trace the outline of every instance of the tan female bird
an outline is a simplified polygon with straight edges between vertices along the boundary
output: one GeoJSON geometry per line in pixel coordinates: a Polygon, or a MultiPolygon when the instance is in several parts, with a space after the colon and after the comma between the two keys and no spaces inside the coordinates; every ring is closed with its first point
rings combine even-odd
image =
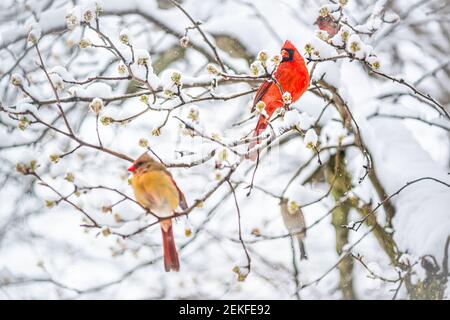
{"type": "Polygon", "coordinates": [[[318,26],[320,30],[325,31],[328,33],[329,37],[330,38],[334,37],[337,33],[339,30],[340,26],[338,22],[329,14],[325,15],[327,16],[319,16],[314,23],[314,24],[318,26]]]}
{"type": "MultiPolygon", "coordinates": [[[[169,172],[164,165],[158,162],[146,153],[145,153],[135,160],[133,164],[128,170],[133,173],[131,184],[135,195],[136,201],[144,207],[148,209],[159,218],[164,218],[173,216],[175,210],[179,205],[183,210],[187,209],[187,204],[184,195],[180,190],[169,172]]],[[[166,272],[172,271],[179,271],[179,261],[172,229],[172,223],[171,219],[160,220],[163,240],[164,264],[166,272]]]]}

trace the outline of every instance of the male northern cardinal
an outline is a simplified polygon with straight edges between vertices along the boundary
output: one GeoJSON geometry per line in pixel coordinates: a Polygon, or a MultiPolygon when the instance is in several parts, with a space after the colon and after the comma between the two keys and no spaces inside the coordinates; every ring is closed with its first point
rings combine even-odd
{"type": "MultiPolygon", "coordinates": [[[[128,170],[134,174],[131,183],[137,202],[160,218],[168,217],[173,215],[175,210],[179,205],[183,210],[187,209],[185,197],[178,187],[171,175],[164,165],[158,162],[146,153],[145,153],[135,160],[133,164],[128,170]]],[[[163,240],[164,264],[166,272],[179,270],[179,261],[172,229],[172,223],[171,219],[160,220],[163,240]]]]}
{"type": "MultiPolygon", "coordinates": [[[[284,44],[281,50],[282,59],[273,76],[276,80],[282,89],[283,93],[289,92],[291,96],[291,103],[296,102],[307,89],[310,82],[309,73],[304,60],[296,48],[288,39],[284,44]]],[[[268,116],[260,115],[254,134],[255,137],[260,135],[267,127],[272,114],[279,108],[285,106],[279,86],[273,80],[269,79],[262,83],[255,96],[253,102],[252,112],[254,111],[257,104],[261,101],[265,103],[265,111],[268,116]]],[[[257,152],[252,152],[245,157],[252,160],[256,160],[257,152]]],[[[250,143],[248,150],[252,149],[259,141],[250,143]]]]}

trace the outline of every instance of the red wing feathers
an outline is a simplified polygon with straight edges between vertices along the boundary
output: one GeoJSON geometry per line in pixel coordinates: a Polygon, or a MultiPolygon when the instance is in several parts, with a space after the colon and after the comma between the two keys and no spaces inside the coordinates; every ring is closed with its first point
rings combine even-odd
{"type": "Polygon", "coordinates": [[[255,110],[256,104],[262,99],[269,89],[272,84],[273,84],[272,81],[266,80],[266,81],[262,83],[257,91],[253,101],[253,105],[251,111],[252,112],[256,111],[255,110]]]}

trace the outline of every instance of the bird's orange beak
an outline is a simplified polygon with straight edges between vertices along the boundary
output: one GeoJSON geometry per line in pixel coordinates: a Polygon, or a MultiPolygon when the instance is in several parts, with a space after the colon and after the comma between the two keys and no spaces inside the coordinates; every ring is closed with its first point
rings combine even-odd
{"type": "Polygon", "coordinates": [[[281,51],[281,55],[283,59],[288,58],[289,58],[289,54],[286,50],[282,49],[281,51]]]}
{"type": "Polygon", "coordinates": [[[130,173],[131,172],[134,173],[136,169],[134,165],[133,165],[131,166],[127,169],[130,173]]]}

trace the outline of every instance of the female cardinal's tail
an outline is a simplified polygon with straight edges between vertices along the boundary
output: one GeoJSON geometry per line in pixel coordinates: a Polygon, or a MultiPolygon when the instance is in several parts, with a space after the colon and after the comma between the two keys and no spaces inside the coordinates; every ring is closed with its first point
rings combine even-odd
{"type": "Polygon", "coordinates": [[[172,224],[171,220],[161,220],[161,226],[163,241],[164,263],[166,273],[173,270],[174,271],[179,271],[179,261],[172,229],[172,224]]]}
{"type": "MultiPolygon", "coordinates": [[[[261,115],[259,118],[253,137],[257,137],[258,136],[267,128],[268,124],[268,122],[265,117],[261,115]]],[[[258,151],[255,150],[250,152],[244,157],[253,161],[257,160],[258,151]]],[[[258,144],[261,143],[259,139],[255,141],[250,143],[248,149],[249,150],[253,148],[258,144]]]]}

